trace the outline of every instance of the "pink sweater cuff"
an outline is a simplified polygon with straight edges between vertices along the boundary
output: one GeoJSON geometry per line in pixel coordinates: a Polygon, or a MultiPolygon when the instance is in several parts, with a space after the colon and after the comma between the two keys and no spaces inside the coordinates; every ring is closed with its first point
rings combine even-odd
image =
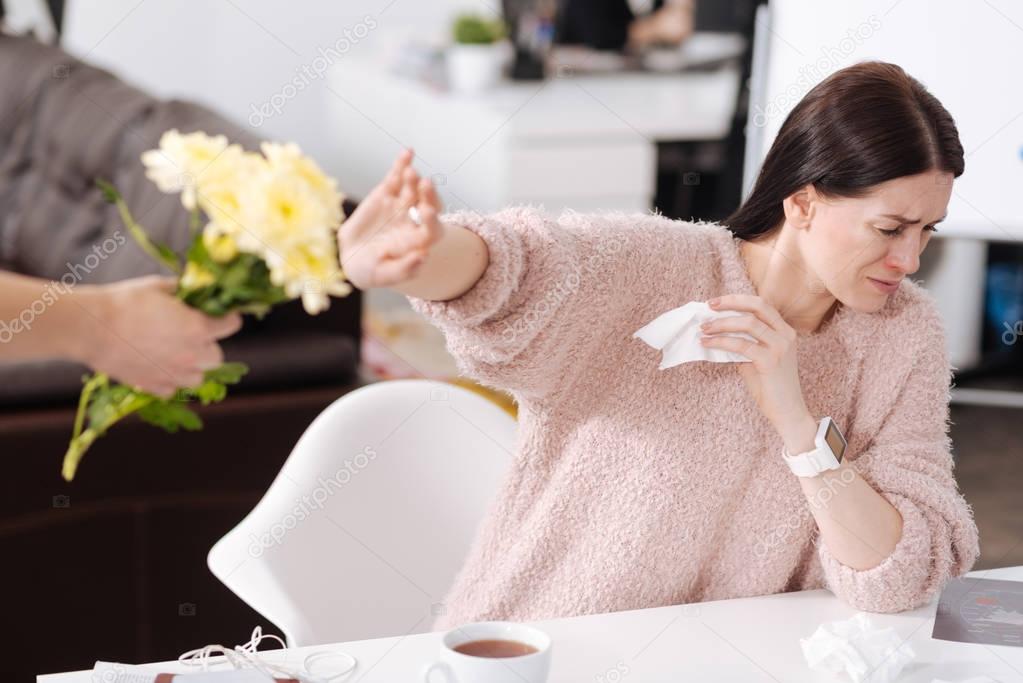
{"type": "Polygon", "coordinates": [[[576,280],[573,287],[565,285],[571,276],[580,272],[579,259],[580,239],[564,226],[533,207],[512,207],[488,216],[466,211],[444,216],[444,222],[460,225],[480,236],[489,251],[489,264],[480,279],[465,294],[448,301],[430,301],[408,296],[411,306],[440,329],[461,373],[489,386],[507,391],[520,399],[545,397],[564,388],[564,378],[575,366],[567,361],[569,353],[580,357],[586,344],[577,343],[577,335],[586,333],[585,323],[572,313],[581,310],[575,298],[594,289],[590,281],[576,280]]]}
{"type": "Polygon", "coordinates": [[[520,239],[514,230],[502,229],[501,222],[473,211],[463,211],[443,216],[441,221],[462,226],[480,236],[486,244],[489,254],[489,264],[480,279],[467,291],[457,298],[446,301],[432,301],[411,296],[407,297],[413,309],[429,319],[445,331],[452,327],[475,326],[499,314],[506,305],[515,286],[521,279],[526,259],[520,239]]]}
{"type": "Polygon", "coordinates": [[[873,612],[890,613],[916,608],[930,600],[933,589],[927,587],[931,576],[932,534],[924,515],[914,503],[901,495],[889,494],[885,496],[900,513],[903,521],[902,536],[891,554],[877,566],[864,570],[856,570],[838,561],[832,554],[823,540],[819,540],[818,551],[826,582],[831,591],[856,609],[873,612]]]}

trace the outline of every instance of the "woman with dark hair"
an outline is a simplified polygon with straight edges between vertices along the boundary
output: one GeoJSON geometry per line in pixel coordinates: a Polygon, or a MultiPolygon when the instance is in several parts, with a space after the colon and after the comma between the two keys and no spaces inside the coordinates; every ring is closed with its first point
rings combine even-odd
{"type": "Polygon", "coordinates": [[[412,170],[408,151],[343,226],[340,235],[345,271],[357,287],[394,287],[442,329],[464,373],[513,394],[520,405],[519,441],[513,464],[434,628],[480,619],[530,620],[825,587],[856,608],[888,613],[926,604],[949,578],[967,572],[978,555],[977,529],[955,482],[948,430],[950,374],[941,319],[931,296],[909,278],[948,204],[954,178],[963,173],[963,152],[952,117],[924,87],[894,64],[866,62],[841,70],[814,87],[784,121],[748,201],[722,224],[671,221],[656,215],[562,213],[557,219],[532,208],[511,208],[489,216],[462,211],[442,217],[435,189],[412,170]],[[633,337],[635,331],[665,311],[691,301],[708,301],[712,309],[739,313],[707,325],[703,344],[743,356],[751,362],[691,362],[658,372],[659,353],[633,337]]]}

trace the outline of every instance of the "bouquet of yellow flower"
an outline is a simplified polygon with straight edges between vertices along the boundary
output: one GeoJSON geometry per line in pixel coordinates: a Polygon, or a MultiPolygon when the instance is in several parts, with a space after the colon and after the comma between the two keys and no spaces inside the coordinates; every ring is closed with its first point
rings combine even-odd
{"type": "MultiPolygon", "coordinates": [[[[245,151],[222,136],[211,137],[201,132],[182,134],[173,129],[162,136],[159,147],[141,155],[147,176],[165,193],[180,193],[182,204],[190,213],[193,237],[183,263],[170,248],[152,242],[112,185],[99,182],[106,198],[114,204],[131,235],[147,253],[178,275],[177,298],[208,315],[221,316],[234,311],[263,315],[279,302],[300,298],[307,313],[315,314],[329,307],[329,295],[344,296],[352,291],[339,264],[336,230],[344,218],[337,184],[293,144],[262,143],[262,154],[245,151]]],[[[228,385],[237,383],[248,370],[243,364],[227,363],[207,372],[200,386],[180,388],[172,397],[164,398],[113,382],[103,374],[86,375],[71,440],[61,469],[64,479],[70,481],[87,449],[115,423],[132,414],[170,432],[201,429],[201,418],[186,405],[194,399],[205,405],[225,399],[228,385]]]]}

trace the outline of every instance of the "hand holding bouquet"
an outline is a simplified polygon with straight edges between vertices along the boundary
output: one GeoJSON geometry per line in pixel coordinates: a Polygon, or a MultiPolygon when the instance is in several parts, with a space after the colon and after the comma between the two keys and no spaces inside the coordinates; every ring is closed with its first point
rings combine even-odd
{"type": "MultiPolygon", "coordinates": [[[[263,143],[262,154],[247,152],[222,136],[211,137],[199,132],[182,135],[173,129],[162,136],[159,148],[141,156],[149,177],[163,192],[180,193],[183,206],[190,212],[193,236],[183,264],[169,247],[152,243],[113,186],[99,183],[107,199],[115,204],[130,233],[148,254],[178,275],[176,295],[183,302],[213,317],[237,311],[262,316],[280,302],[301,298],[305,310],[313,315],[329,307],[329,295],[344,296],[352,292],[340,265],[335,231],[344,218],[337,184],[293,144],[263,143]]],[[[227,363],[207,372],[199,385],[181,388],[167,399],[125,385],[111,383],[106,374],[87,375],[62,473],[69,482],[87,449],[115,423],[131,414],[168,431],[201,429],[201,418],[186,405],[195,398],[204,405],[224,399],[228,385],[237,383],[248,369],[238,363],[227,363]]]]}

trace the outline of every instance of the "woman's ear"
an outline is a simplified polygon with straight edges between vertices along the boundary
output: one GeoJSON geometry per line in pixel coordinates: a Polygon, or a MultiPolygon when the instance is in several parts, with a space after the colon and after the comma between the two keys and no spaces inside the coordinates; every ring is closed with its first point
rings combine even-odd
{"type": "Polygon", "coordinates": [[[817,195],[814,187],[809,184],[782,200],[786,221],[794,227],[801,229],[808,228],[813,217],[817,195]]]}

